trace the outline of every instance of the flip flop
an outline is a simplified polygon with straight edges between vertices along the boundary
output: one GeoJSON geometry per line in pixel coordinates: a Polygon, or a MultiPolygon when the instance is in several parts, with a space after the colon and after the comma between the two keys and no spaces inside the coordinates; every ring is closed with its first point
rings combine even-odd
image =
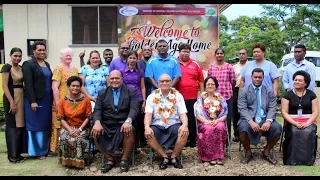
{"type": "Polygon", "coordinates": [[[215,160],[211,161],[208,163],[211,165],[216,165],[217,163],[217,161],[215,160]]]}
{"type": "Polygon", "coordinates": [[[40,155],[39,160],[45,160],[47,158],[45,156],[41,156],[40,155]]]}
{"type": "Polygon", "coordinates": [[[27,158],[20,155],[19,158],[20,158],[20,162],[24,162],[27,158]]]}

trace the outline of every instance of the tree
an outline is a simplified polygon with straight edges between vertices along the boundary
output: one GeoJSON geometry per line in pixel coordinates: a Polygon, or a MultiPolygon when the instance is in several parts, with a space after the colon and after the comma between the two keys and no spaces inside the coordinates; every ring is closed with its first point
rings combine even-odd
{"type": "Polygon", "coordinates": [[[308,50],[320,50],[320,21],[319,23],[320,17],[320,4],[273,4],[271,5],[262,5],[263,9],[265,10],[262,14],[265,16],[270,16],[275,18],[280,24],[280,30],[284,33],[286,37],[285,42],[287,46],[285,50],[289,52],[292,47],[298,43],[302,43],[306,45],[308,50]]]}

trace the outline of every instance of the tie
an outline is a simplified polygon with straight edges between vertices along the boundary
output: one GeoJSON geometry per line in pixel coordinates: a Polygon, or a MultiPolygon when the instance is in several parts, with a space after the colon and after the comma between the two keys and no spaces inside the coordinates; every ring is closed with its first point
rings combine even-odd
{"type": "Polygon", "coordinates": [[[114,100],[114,105],[116,109],[117,109],[119,98],[119,89],[114,89],[114,98],[113,96],[114,100]]]}
{"type": "Polygon", "coordinates": [[[256,109],[255,120],[257,124],[258,122],[258,125],[261,121],[261,106],[260,97],[259,88],[255,88],[256,97],[257,101],[257,109],[256,107],[257,111],[256,109]]]}

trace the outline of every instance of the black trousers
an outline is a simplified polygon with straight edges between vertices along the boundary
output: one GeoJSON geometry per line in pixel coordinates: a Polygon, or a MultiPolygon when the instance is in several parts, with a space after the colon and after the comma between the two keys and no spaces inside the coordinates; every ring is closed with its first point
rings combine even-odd
{"type": "Polygon", "coordinates": [[[238,128],[237,124],[240,118],[240,113],[238,111],[238,104],[239,87],[235,87],[233,91],[233,124],[234,136],[237,137],[239,136],[238,128]]]}
{"type": "Polygon", "coordinates": [[[230,133],[231,135],[231,126],[233,114],[233,97],[229,98],[231,99],[226,100],[228,107],[227,121],[228,133],[230,138],[231,138],[230,133]]]}
{"type": "Polygon", "coordinates": [[[194,103],[198,100],[196,99],[193,99],[189,100],[185,100],[185,104],[188,112],[187,114],[188,120],[188,125],[189,133],[188,140],[191,144],[195,144],[197,139],[196,128],[196,121],[194,113],[194,107],[193,109],[194,103]]]}
{"type": "Polygon", "coordinates": [[[136,147],[141,147],[141,148],[145,146],[147,143],[146,139],[144,135],[144,117],[145,113],[141,112],[141,107],[143,103],[143,101],[140,101],[139,106],[139,112],[136,118],[136,123],[135,125],[137,130],[135,131],[137,132],[135,140],[136,147]]]}

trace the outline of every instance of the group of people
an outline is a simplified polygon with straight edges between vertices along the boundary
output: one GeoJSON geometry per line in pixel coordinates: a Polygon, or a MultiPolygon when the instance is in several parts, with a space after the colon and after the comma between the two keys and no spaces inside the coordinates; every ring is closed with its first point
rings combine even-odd
{"type": "MultiPolygon", "coordinates": [[[[248,61],[248,50],[239,49],[239,62],[234,66],[224,61],[224,49],[219,48],[215,50],[216,60],[210,65],[206,79],[198,62],[190,58],[191,46],[185,42],[178,46],[179,54],[177,58],[168,54],[168,43],[164,40],[159,40],[156,47],[158,54],[153,56],[150,46],[146,45],[142,48],[143,58],[139,61],[137,51],[130,51],[128,43],[124,42],[119,47],[119,57],[114,59],[112,50],[107,49],[103,52],[104,62],[100,57],[100,53],[95,50],[90,52],[89,59],[85,65],[83,58],[86,52],[80,53],[81,70],[71,65],[73,53],[69,47],[60,51],[61,65],[57,66],[52,73],[49,63],[45,61],[46,53],[46,44],[37,41],[33,45],[33,58],[20,65],[22,52],[20,48],[13,48],[10,53],[11,61],[4,65],[1,71],[3,79],[4,99],[4,106],[6,121],[6,138],[9,162],[21,162],[27,159],[20,154],[24,153],[44,159],[51,152],[59,152],[58,158],[62,165],[81,168],[85,166],[83,154],[87,147],[89,134],[93,137],[95,146],[103,155],[104,160],[101,165],[101,172],[107,172],[117,165],[114,158],[115,151],[122,145],[123,152],[119,166],[121,171],[129,171],[130,152],[134,148],[149,146],[161,155],[160,169],[166,169],[170,164],[177,168],[183,168],[178,157],[184,146],[197,147],[199,159],[212,165],[224,165],[225,145],[231,133],[231,124],[233,124],[234,134],[233,141],[243,144],[245,155],[241,158],[241,163],[247,163],[253,158],[249,144],[259,144],[261,136],[266,136],[268,142],[263,151],[263,158],[273,164],[277,163],[270,151],[278,141],[282,132],[282,127],[276,120],[276,110],[280,75],[274,63],[265,59],[266,47],[260,42],[252,47],[254,61],[248,61]],[[170,156],[165,152],[169,148],[174,148],[170,156]]],[[[295,45],[295,61],[289,64],[282,80],[287,92],[281,100],[281,112],[285,121],[284,164],[307,164],[314,161],[302,156],[297,156],[296,151],[306,155],[304,147],[308,147],[308,152],[315,154],[316,145],[307,138],[316,136],[317,118],[319,114],[317,97],[313,91],[315,84],[315,66],[303,58],[307,49],[302,45],[295,45]],[[295,145],[298,140],[299,146],[295,145]]]]}

